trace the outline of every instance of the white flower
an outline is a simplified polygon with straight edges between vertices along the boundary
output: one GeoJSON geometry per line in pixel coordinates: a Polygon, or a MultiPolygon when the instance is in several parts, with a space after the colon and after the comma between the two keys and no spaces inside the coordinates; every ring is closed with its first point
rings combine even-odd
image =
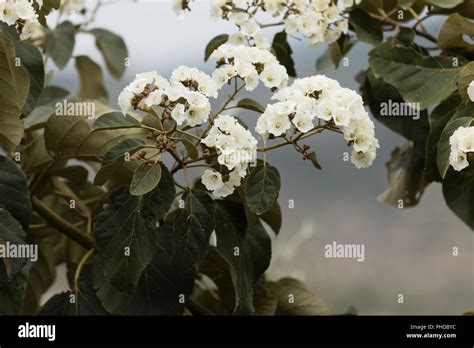
{"type": "Polygon", "coordinates": [[[249,19],[249,20],[241,24],[240,29],[243,35],[252,37],[256,35],[260,30],[260,27],[257,22],[253,19],[249,19]]]}
{"type": "Polygon", "coordinates": [[[280,88],[285,86],[288,80],[288,76],[286,70],[282,65],[276,64],[272,64],[264,69],[262,73],[260,74],[260,78],[266,87],[271,88],[280,88]]]}
{"type": "Polygon", "coordinates": [[[449,158],[450,164],[456,171],[460,171],[469,166],[469,162],[467,159],[467,153],[474,153],[474,126],[470,126],[466,127],[459,127],[451,136],[449,140],[451,147],[450,157],[449,158]]]}
{"type": "Polygon", "coordinates": [[[243,24],[249,19],[249,15],[245,12],[232,12],[229,16],[229,20],[233,21],[235,24],[239,26],[243,24]]]}
{"type": "Polygon", "coordinates": [[[474,102],[474,80],[472,81],[471,81],[467,89],[467,93],[471,101],[474,102]]]}
{"type": "Polygon", "coordinates": [[[351,157],[351,161],[358,169],[365,168],[371,166],[375,158],[375,153],[373,152],[361,152],[353,151],[351,157]]]}
{"type": "Polygon", "coordinates": [[[230,35],[229,39],[227,42],[234,45],[238,46],[239,45],[243,45],[247,43],[246,38],[243,34],[239,33],[235,33],[235,34],[230,35]]]}
{"type": "Polygon", "coordinates": [[[285,114],[271,113],[268,117],[266,123],[267,127],[267,131],[275,136],[279,136],[286,132],[291,126],[291,124],[287,114],[285,114]]]}
{"type": "Polygon", "coordinates": [[[224,185],[224,184],[222,180],[222,175],[218,172],[214,170],[206,170],[203,174],[201,178],[202,182],[209,191],[216,191],[221,190],[221,189],[224,185]]]}
{"type": "Polygon", "coordinates": [[[453,169],[457,171],[461,171],[470,165],[467,159],[467,155],[462,151],[458,150],[456,151],[451,151],[449,159],[450,164],[453,168],[453,169]]]}
{"type": "Polygon", "coordinates": [[[298,130],[304,133],[305,133],[311,130],[314,126],[312,122],[313,118],[310,113],[300,112],[295,115],[295,116],[292,120],[292,122],[298,130]]]}

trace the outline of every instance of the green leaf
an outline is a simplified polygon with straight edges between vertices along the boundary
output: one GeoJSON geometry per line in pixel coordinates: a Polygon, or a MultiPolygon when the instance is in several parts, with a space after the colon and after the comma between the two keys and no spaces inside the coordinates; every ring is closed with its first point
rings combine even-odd
{"type": "Polygon", "coordinates": [[[211,247],[206,257],[199,266],[198,271],[199,273],[204,274],[212,280],[217,287],[219,296],[225,308],[225,314],[230,314],[234,313],[238,299],[238,293],[236,289],[237,274],[232,264],[231,264],[218,252],[216,248],[211,247]]]}
{"type": "Polygon", "coordinates": [[[471,230],[474,230],[474,181],[472,177],[467,181],[461,178],[462,174],[455,171],[452,168],[448,170],[443,182],[443,192],[446,203],[453,213],[471,228],[471,230]]]}
{"type": "Polygon", "coordinates": [[[92,131],[99,130],[124,129],[125,128],[140,128],[140,122],[133,117],[128,114],[124,115],[120,112],[110,112],[103,115],[96,119],[92,127],[92,131]]]}
{"type": "Polygon", "coordinates": [[[474,62],[470,62],[470,63],[464,66],[461,70],[458,82],[458,90],[464,102],[470,102],[470,99],[467,93],[467,89],[469,85],[474,79],[474,62]]]}
{"type": "Polygon", "coordinates": [[[322,300],[315,296],[304,284],[297,280],[289,278],[285,278],[275,282],[268,282],[267,285],[272,291],[274,293],[278,300],[276,315],[289,315],[293,316],[304,315],[323,315],[328,314],[328,310],[322,301],[322,300]],[[295,301],[289,301],[290,295],[295,301]]]}
{"type": "Polygon", "coordinates": [[[271,258],[271,240],[261,223],[257,223],[251,226],[247,227],[244,207],[240,204],[228,201],[218,201],[216,211],[216,227],[217,251],[234,267],[236,274],[236,287],[237,297],[234,311],[239,314],[249,314],[255,311],[253,304],[253,292],[254,286],[269,266],[271,258]]]}
{"type": "Polygon", "coordinates": [[[369,64],[376,78],[380,77],[387,83],[396,87],[405,101],[408,102],[419,103],[421,110],[445,100],[456,88],[456,84],[459,76],[460,67],[453,67],[453,62],[452,58],[442,56],[438,57],[424,56],[419,53],[413,48],[393,47],[387,42],[373,49],[369,54],[369,64]]]}
{"type": "Polygon", "coordinates": [[[98,290],[97,294],[106,309],[111,313],[115,315],[179,315],[183,313],[186,304],[179,300],[182,296],[186,302],[191,295],[193,289],[195,276],[195,271],[194,267],[183,268],[178,271],[173,265],[172,260],[172,237],[173,229],[169,226],[162,226],[156,229],[155,246],[157,250],[151,263],[146,267],[141,276],[135,291],[131,294],[126,294],[119,291],[108,283],[105,277],[100,263],[94,262],[94,282],[95,286],[98,290]]]}
{"type": "Polygon", "coordinates": [[[108,99],[108,94],[106,89],[104,85],[102,69],[92,60],[86,56],[77,56],[76,59],[76,69],[78,70],[80,79],[80,88],[78,96],[83,99],[95,99],[105,101],[108,99]]]}
{"type": "Polygon", "coordinates": [[[349,22],[352,26],[356,32],[357,36],[361,41],[376,45],[383,41],[383,30],[381,22],[376,20],[371,17],[364,11],[356,8],[350,12],[349,22]]]}
{"type": "Polygon", "coordinates": [[[249,98],[243,98],[245,99],[241,99],[237,104],[236,107],[245,109],[253,111],[260,113],[262,113],[266,110],[265,109],[261,104],[254,100],[249,98]]]}
{"type": "Polygon", "coordinates": [[[473,120],[474,112],[474,104],[470,104],[473,106],[469,109],[471,110],[470,116],[456,118],[456,113],[453,117],[448,123],[444,129],[441,135],[438,147],[437,161],[439,172],[442,178],[444,178],[450,166],[449,162],[449,158],[451,150],[451,145],[449,144],[449,140],[453,133],[460,127],[465,127],[470,125],[473,120]]]}
{"type": "Polygon", "coordinates": [[[56,102],[60,100],[64,100],[68,95],[70,93],[66,90],[62,88],[57,86],[52,85],[50,86],[46,86],[42,91],[41,95],[40,95],[38,101],[37,99],[36,107],[43,106],[51,106],[51,107],[55,106],[56,102]]]}
{"type": "Polygon", "coordinates": [[[80,315],[91,316],[100,315],[102,316],[110,314],[105,309],[96,294],[97,292],[93,285],[90,267],[88,267],[82,271],[79,279],[78,280],[78,292],[76,294],[71,291],[64,292],[56,295],[49,299],[42,307],[38,314],[40,316],[57,316],[80,315]]]}
{"type": "Polygon", "coordinates": [[[275,234],[278,235],[281,229],[282,225],[282,215],[280,206],[277,200],[275,202],[271,209],[266,212],[260,216],[261,219],[270,226],[275,234]]]}
{"type": "Polygon", "coordinates": [[[1,131],[0,136],[0,147],[2,147],[7,151],[12,151],[15,147],[19,145],[24,133],[24,121],[19,117],[27,99],[30,84],[29,75],[23,67],[16,67],[16,57],[15,47],[8,39],[3,32],[3,30],[0,30],[0,127],[1,131]]]}
{"type": "MultiPolygon", "coordinates": [[[[92,127],[93,121],[87,117],[79,115],[75,116],[59,116],[53,115],[48,120],[46,124],[44,137],[47,150],[58,158],[67,157],[95,158],[103,156],[112,148],[123,140],[133,138],[140,138],[145,139],[144,134],[146,133],[141,129],[127,129],[105,130],[99,130],[92,132],[92,127]]],[[[97,115],[101,115],[99,111],[95,111],[97,115]]],[[[100,106],[96,103],[97,110],[100,106]]],[[[91,100],[86,103],[92,103],[91,100]]]]}
{"type": "Polygon", "coordinates": [[[287,40],[287,35],[285,31],[283,31],[276,34],[273,40],[272,47],[276,57],[280,63],[282,65],[286,68],[287,72],[290,77],[296,77],[296,73],[295,69],[294,62],[291,56],[292,54],[292,50],[287,40]]]}
{"type": "Polygon", "coordinates": [[[207,61],[210,57],[213,52],[222,45],[226,43],[229,39],[229,35],[225,34],[220,34],[222,35],[218,35],[211,40],[207,45],[205,49],[205,61],[207,61]]]}
{"type": "Polygon", "coordinates": [[[75,43],[75,29],[73,24],[68,21],[64,21],[57,26],[53,31],[49,31],[46,35],[45,42],[46,51],[51,57],[56,65],[62,70],[66,66],[70,59],[72,55],[74,49],[75,43]]]}
{"type": "Polygon", "coordinates": [[[443,130],[448,122],[455,113],[461,101],[459,95],[455,93],[436,107],[431,113],[429,117],[430,130],[426,145],[426,152],[425,169],[424,169],[426,180],[440,182],[442,179],[439,173],[437,162],[438,144],[443,130]]]}
{"type": "Polygon", "coordinates": [[[278,197],[281,185],[279,172],[275,167],[265,164],[256,167],[252,170],[246,181],[245,190],[245,194],[249,208],[258,215],[260,215],[271,209],[278,197]]]}
{"type": "Polygon", "coordinates": [[[188,155],[191,159],[197,159],[199,156],[199,152],[197,148],[194,144],[194,143],[186,139],[183,138],[179,140],[181,141],[181,142],[185,148],[188,155]]]}
{"type": "Polygon", "coordinates": [[[330,67],[330,61],[338,69],[340,62],[347,54],[351,50],[355,43],[348,35],[343,35],[335,42],[331,43],[326,51],[323,55],[319,57],[316,63],[317,70],[322,70],[326,69],[330,67]]]}
{"type": "Polygon", "coordinates": [[[145,144],[144,140],[138,139],[126,139],[115,146],[106,153],[102,161],[102,165],[105,166],[112,164],[120,158],[124,159],[124,157],[127,152],[130,156],[142,148],[145,144]]]}
{"type": "Polygon", "coordinates": [[[455,7],[462,3],[463,3],[464,0],[426,0],[424,1],[435,6],[446,9],[450,9],[455,7]]]}
{"type": "Polygon", "coordinates": [[[365,102],[369,104],[370,110],[374,117],[388,128],[409,140],[414,141],[418,138],[423,137],[427,134],[429,129],[427,113],[425,110],[421,110],[419,117],[407,115],[398,116],[382,115],[383,108],[389,109],[389,105],[402,105],[404,102],[396,88],[384,82],[383,78],[376,78],[369,69],[362,87],[362,91],[364,96],[365,102]]]}
{"type": "Polygon", "coordinates": [[[27,229],[30,223],[32,210],[31,203],[26,176],[17,165],[15,162],[3,156],[0,156],[0,207],[10,212],[11,215],[20,222],[24,229],[27,229]]]}
{"type": "Polygon", "coordinates": [[[110,203],[97,218],[94,228],[94,234],[97,242],[98,254],[104,267],[104,274],[109,283],[119,290],[129,293],[133,292],[143,271],[153,258],[156,250],[155,239],[155,233],[141,214],[143,203],[142,197],[131,196],[126,188],[122,188],[113,192],[110,197],[110,203]]]}
{"type": "Polygon", "coordinates": [[[130,188],[130,193],[135,196],[141,196],[146,194],[150,192],[158,185],[161,178],[161,165],[159,162],[155,162],[155,163],[151,165],[145,164],[142,165],[135,171],[130,188]]]}
{"type": "Polygon", "coordinates": [[[174,251],[173,262],[176,269],[188,268],[192,265],[196,266],[204,259],[208,252],[209,248],[209,239],[215,227],[215,204],[208,194],[203,191],[193,190],[189,190],[183,195],[184,205],[184,209],[179,210],[175,218],[173,228],[174,229],[172,238],[174,251]]]}
{"type": "Polygon", "coordinates": [[[97,46],[103,56],[109,71],[113,76],[119,79],[122,78],[126,68],[125,61],[128,56],[128,51],[124,40],[119,36],[107,30],[98,28],[88,31],[95,37],[97,46]]]}
{"type": "Polygon", "coordinates": [[[452,13],[444,23],[439,33],[437,40],[440,47],[445,48],[458,47],[465,48],[474,47],[471,43],[464,41],[464,35],[471,37],[474,37],[474,23],[468,19],[462,16],[457,13],[452,13]]]}
{"type": "MultiPolygon", "coordinates": [[[[31,266],[30,260],[22,258],[2,258],[0,261],[0,314],[5,315],[11,315],[18,314],[24,294],[27,282],[28,273],[31,266]]],[[[2,246],[7,242],[11,243],[19,247],[25,244],[25,234],[20,225],[7,210],[0,208],[0,243],[2,246]]]]}
{"type": "Polygon", "coordinates": [[[54,282],[56,278],[56,266],[63,262],[64,254],[65,236],[54,229],[49,227],[40,230],[36,230],[28,236],[28,243],[38,245],[38,260],[32,264],[28,277],[28,282],[22,304],[21,315],[36,315],[40,306],[43,295],[50,287],[54,282]]]}
{"type": "Polygon", "coordinates": [[[158,185],[151,194],[147,194],[142,198],[143,206],[141,210],[142,216],[153,225],[156,225],[160,219],[163,219],[170,209],[175,199],[176,190],[173,176],[165,165],[160,162],[161,168],[161,179],[158,185]]]}
{"type": "Polygon", "coordinates": [[[13,27],[4,26],[3,29],[5,34],[8,38],[15,46],[16,57],[18,58],[21,64],[29,74],[30,82],[29,92],[27,100],[21,113],[28,116],[32,111],[43,89],[45,74],[42,55],[38,48],[29,43],[20,41],[19,35],[13,27]]]}
{"type": "Polygon", "coordinates": [[[55,109],[50,106],[39,106],[34,109],[24,121],[25,123],[25,129],[31,130],[35,130],[43,128],[49,118],[55,113],[55,109]]]}
{"type": "Polygon", "coordinates": [[[276,314],[278,304],[278,300],[274,292],[267,287],[258,283],[254,290],[254,300],[253,298],[255,309],[255,315],[259,315],[261,316],[265,315],[272,316],[276,314]]]}

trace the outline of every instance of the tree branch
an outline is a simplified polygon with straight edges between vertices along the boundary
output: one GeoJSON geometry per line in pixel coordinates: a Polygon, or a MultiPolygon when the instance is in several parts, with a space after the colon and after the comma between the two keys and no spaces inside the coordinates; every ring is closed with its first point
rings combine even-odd
{"type": "Polygon", "coordinates": [[[34,196],[32,196],[32,204],[34,209],[50,226],[55,228],[62,233],[83,247],[87,250],[95,248],[95,241],[89,236],[85,234],[80,230],[69,223],[58,215],[42,202],[41,200],[34,196]]]}

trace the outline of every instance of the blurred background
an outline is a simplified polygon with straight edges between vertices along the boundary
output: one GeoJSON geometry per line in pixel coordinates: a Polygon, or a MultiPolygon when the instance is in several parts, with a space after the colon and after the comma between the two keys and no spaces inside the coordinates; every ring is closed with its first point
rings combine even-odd
{"type": "MultiPolygon", "coordinates": [[[[344,151],[350,152],[341,136],[326,133],[309,139],[308,144],[316,151],[323,170],[318,171],[309,163],[302,160],[292,147],[285,147],[269,153],[267,159],[280,170],[282,181],[282,188],[279,200],[283,216],[283,226],[279,236],[273,241],[274,254],[268,277],[273,278],[292,276],[304,281],[327,305],[332,313],[341,313],[354,306],[360,314],[461,314],[474,308],[474,236],[470,229],[454,216],[445,204],[440,185],[434,183],[428,187],[416,208],[399,209],[377,202],[376,197],[385,190],[387,184],[385,164],[394,148],[404,144],[405,140],[376,122],[376,131],[381,147],[374,165],[367,169],[358,170],[350,163],[343,160],[344,151]],[[329,259],[324,257],[325,245],[333,243],[365,244],[365,261],[359,262],[354,259],[329,259]],[[453,256],[453,247],[459,248],[459,256],[453,256]],[[288,200],[294,200],[294,209],[289,209],[288,200]],[[404,303],[398,303],[398,294],[403,294],[404,303]]],[[[219,34],[236,32],[236,28],[228,23],[210,19],[210,7],[208,1],[196,1],[191,4],[192,11],[180,17],[172,11],[171,1],[130,1],[122,0],[110,3],[100,9],[93,27],[102,27],[121,35],[126,41],[130,56],[130,65],[123,80],[118,81],[105,74],[111,105],[116,106],[118,94],[138,73],[155,70],[167,78],[178,65],[195,66],[209,73],[213,72],[214,62],[204,63],[204,48],[211,38],[219,34]]],[[[327,47],[308,48],[306,42],[290,38],[298,76],[303,77],[321,73],[338,80],[343,86],[358,90],[359,86],[355,79],[358,72],[367,68],[369,46],[358,42],[349,55],[349,66],[317,71],[315,62],[327,47]]],[[[55,71],[54,84],[67,88],[74,95],[78,88],[78,77],[72,60],[62,72],[55,71]]],[[[95,61],[104,66],[92,37],[84,34],[78,37],[74,55],[88,55],[95,61]]],[[[268,103],[270,93],[262,87],[250,95],[243,93],[241,97],[251,97],[263,104],[268,103]]],[[[60,278],[48,294],[53,294],[65,288],[65,269],[60,269],[60,278]]],[[[252,129],[258,115],[249,111],[239,114],[252,129]]],[[[265,32],[270,38],[282,28],[269,28],[265,32]]],[[[436,33],[439,28],[438,22],[427,26],[436,33]]],[[[51,63],[48,70],[57,70],[51,63]]]]}

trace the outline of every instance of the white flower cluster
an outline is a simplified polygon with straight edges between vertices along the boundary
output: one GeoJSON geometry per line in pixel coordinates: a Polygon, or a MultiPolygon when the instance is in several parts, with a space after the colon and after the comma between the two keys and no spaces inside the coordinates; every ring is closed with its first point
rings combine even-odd
{"type": "MultiPolygon", "coordinates": [[[[38,22],[38,15],[33,7],[34,3],[32,0],[0,0],[0,22],[4,22],[8,25],[16,25],[18,20],[23,21],[20,38],[22,40],[34,39],[38,35],[38,31],[41,30],[41,26],[38,22]]],[[[41,8],[43,4],[43,0],[35,0],[39,8],[41,8]]]]}
{"type": "MultiPolygon", "coordinates": [[[[298,32],[309,39],[309,45],[316,45],[320,43],[334,43],[343,33],[347,34],[348,28],[348,19],[343,16],[343,9],[334,4],[332,0],[315,0],[313,1],[291,1],[289,13],[285,20],[286,32],[290,34],[298,32]]],[[[344,5],[353,5],[353,1],[343,1],[344,5]]],[[[361,0],[356,0],[358,4],[361,0]]],[[[263,1],[267,3],[272,1],[263,1]]]]}
{"type": "MultiPolygon", "coordinates": [[[[316,45],[320,43],[331,43],[335,41],[344,33],[348,32],[348,19],[343,15],[345,9],[360,4],[361,0],[342,0],[338,1],[328,0],[264,0],[260,1],[246,0],[211,0],[211,18],[222,18],[233,22],[239,29],[240,33],[230,36],[230,42],[242,44],[246,43],[264,49],[270,49],[271,45],[267,38],[261,32],[261,26],[256,18],[260,11],[269,14],[273,18],[281,20],[285,26],[285,31],[290,34],[297,32],[308,38],[310,45],[316,45]]],[[[180,14],[189,9],[187,0],[180,5],[174,2],[174,10],[180,14]]]]}
{"type": "Polygon", "coordinates": [[[169,81],[161,76],[155,71],[136,75],[136,79],[124,89],[119,96],[118,101],[120,108],[124,114],[133,109],[147,110],[154,106],[160,106],[164,108],[177,123],[179,126],[185,122],[191,126],[197,126],[207,121],[211,110],[211,105],[208,98],[212,97],[216,98],[218,94],[218,86],[214,80],[209,76],[195,68],[191,68],[186,66],[181,66],[174,70],[169,81]]]}
{"type": "Polygon", "coordinates": [[[376,151],[379,146],[378,141],[375,137],[374,125],[364,107],[361,96],[349,89],[341,87],[338,82],[323,75],[319,75],[311,77],[296,79],[292,85],[281,90],[273,95],[272,99],[280,101],[268,106],[257,122],[256,131],[265,138],[270,134],[278,137],[293,128],[303,133],[307,133],[315,128],[313,121],[318,118],[332,124],[343,132],[344,138],[353,145],[351,160],[357,168],[367,167],[371,165],[376,156],[376,151]]]}
{"type": "Polygon", "coordinates": [[[474,80],[472,81],[471,81],[467,89],[467,91],[469,98],[473,103],[474,101],[474,80]]]}
{"type": "Polygon", "coordinates": [[[469,127],[459,127],[452,135],[449,140],[451,146],[451,150],[449,160],[450,164],[456,171],[460,171],[469,166],[469,162],[467,156],[468,153],[474,152],[474,126],[469,127]]]}
{"type": "Polygon", "coordinates": [[[249,163],[255,161],[256,157],[257,140],[253,136],[251,132],[243,127],[234,117],[227,115],[220,115],[216,119],[206,138],[201,141],[208,147],[213,147],[217,149],[219,155],[217,159],[218,163],[226,167],[229,173],[224,175],[214,170],[206,170],[202,177],[202,182],[210,192],[211,191],[216,198],[222,198],[231,195],[234,191],[236,187],[240,186],[242,178],[246,176],[249,163]]]}
{"type": "Polygon", "coordinates": [[[272,89],[278,89],[286,86],[289,78],[285,67],[280,64],[274,55],[268,51],[260,49],[256,47],[250,47],[242,45],[223,44],[212,53],[211,57],[216,58],[218,67],[213,74],[214,81],[221,87],[234,77],[238,76],[244,80],[246,90],[251,91],[255,89],[261,80],[265,86],[272,89]]]}

